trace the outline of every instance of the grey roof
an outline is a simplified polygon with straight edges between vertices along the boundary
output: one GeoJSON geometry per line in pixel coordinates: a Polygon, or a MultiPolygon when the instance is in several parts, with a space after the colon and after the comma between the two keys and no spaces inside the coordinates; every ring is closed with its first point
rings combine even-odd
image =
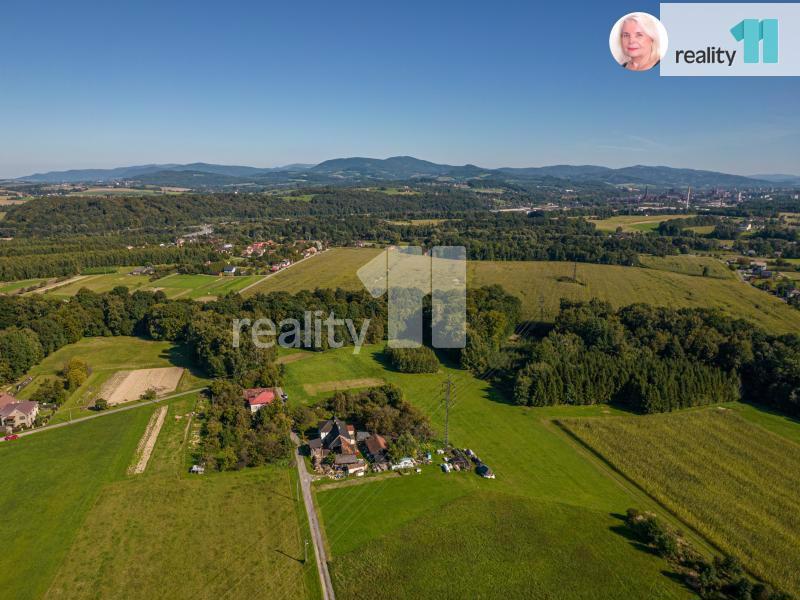
{"type": "Polygon", "coordinates": [[[353,454],[342,454],[336,456],[335,460],[335,464],[354,464],[360,462],[357,456],[353,454]]]}

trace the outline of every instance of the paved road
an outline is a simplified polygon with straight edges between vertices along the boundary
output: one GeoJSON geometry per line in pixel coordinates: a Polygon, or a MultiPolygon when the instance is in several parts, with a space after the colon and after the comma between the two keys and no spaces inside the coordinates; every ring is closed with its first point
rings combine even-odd
{"type": "MultiPolygon", "coordinates": [[[[202,387],[162,397],[150,402],[141,402],[123,406],[117,409],[97,412],[93,414],[68,421],[19,432],[17,435],[21,437],[52,430],[72,425],[93,419],[115,414],[129,410],[131,410],[145,406],[150,406],[174,398],[203,391],[206,387],[202,387]]],[[[0,436],[0,444],[4,441],[0,436]]]]}
{"type": "Polygon", "coordinates": [[[322,535],[313,501],[311,490],[311,477],[307,470],[304,458],[300,453],[300,440],[292,431],[292,439],[297,447],[296,460],[303,498],[312,535],[318,572],[322,588],[324,600],[336,600],[328,568],[326,552],[322,535]]]}

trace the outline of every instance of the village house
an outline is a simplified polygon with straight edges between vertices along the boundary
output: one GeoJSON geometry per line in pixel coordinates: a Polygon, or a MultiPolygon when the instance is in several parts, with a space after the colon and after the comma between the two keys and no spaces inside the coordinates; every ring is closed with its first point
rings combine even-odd
{"type": "Polygon", "coordinates": [[[23,402],[10,403],[0,408],[0,426],[4,426],[14,428],[29,428],[33,426],[39,411],[39,406],[38,402],[30,401],[21,401],[23,402]]]}
{"type": "Polygon", "coordinates": [[[373,463],[373,468],[376,470],[387,470],[389,462],[387,451],[387,444],[384,438],[377,434],[372,434],[364,442],[366,449],[366,455],[373,463]]]}
{"type": "Polygon", "coordinates": [[[285,399],[282,388],[251,388],[243,390],[243,394],[244,398],[247,403],[251,413],[255,413],[265,406],[269,405],[277,398],[285,399]]]}
{"type": "Polygon", "coordinates": [[[222,274],[225,275],[230,276],[235,275],[236,271],[237,271],[237,267],[232,265],[228,265],[223,268],[222,274]]]}
{"type": "Polygon", "coordinates": [[[366,466],[364,461],[357,456],[356,435],[355,428],[341,420],[335,418],[320,422],[318,429],[319,437],[309,441],[308,445],[313,463],[317,469],[321,469],[323,460],[331,454],[335,455],[333,463],[335,469],[350,474],[357,474],[364,471],[366,466]]]}

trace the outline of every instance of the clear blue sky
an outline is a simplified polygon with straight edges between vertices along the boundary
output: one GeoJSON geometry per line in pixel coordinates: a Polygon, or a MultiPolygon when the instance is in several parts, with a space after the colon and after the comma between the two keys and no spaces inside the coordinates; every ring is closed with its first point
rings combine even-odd
{"type": "Polygon", "coordinates": [[[354,155],[382,157],[407,154],[439,162],[493,166],[534,166],[558,163],[610,165],[655,164],[714,169],[737,173],[780,172],[800,173],[800,80],[793,78],[660,78],[656,72],[630,73],[616,65],[608,50],[608,32],[616,19],[633,9],[659,14],[657,2],[484,2],[460,1],[342,2],[117,2],[5,0],[0,45],[0,178],[45,170],[117,166],[155,162],[211,162],[268,166],[354,155]]]}

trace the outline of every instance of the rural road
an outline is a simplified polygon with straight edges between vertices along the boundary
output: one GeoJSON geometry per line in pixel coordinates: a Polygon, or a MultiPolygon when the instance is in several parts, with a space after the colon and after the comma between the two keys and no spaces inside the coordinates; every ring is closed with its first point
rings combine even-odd
{"type": "Polygon", "coordinates": [[[300,453],[300,441],[296,434],[291,432],[292,440],[297,447],[296,460],[303,498],[312,535],[318,572],[322,588],[323,600],[336,600],[327,564],[327,557],[323,539],[312,497],[311,488],[311,477],[307,470],[304,458],[300,453]]]}
{"type": "MultiPolygon", "coordinates": [[[[145,406],[151,406],[170,399],[202,391],[206,387],[202,387],[162,397],[150,402],[141,402],[134,404],[127,405],[117,409],[104,411],[93,414],[68,421],[23,431],[17,434],[20,438],[26,436],[31,435],[64,427],[93,419],[115,414],[145,406]]],[[[0,436],[0,444],[4,441],[0,436]]]]}

